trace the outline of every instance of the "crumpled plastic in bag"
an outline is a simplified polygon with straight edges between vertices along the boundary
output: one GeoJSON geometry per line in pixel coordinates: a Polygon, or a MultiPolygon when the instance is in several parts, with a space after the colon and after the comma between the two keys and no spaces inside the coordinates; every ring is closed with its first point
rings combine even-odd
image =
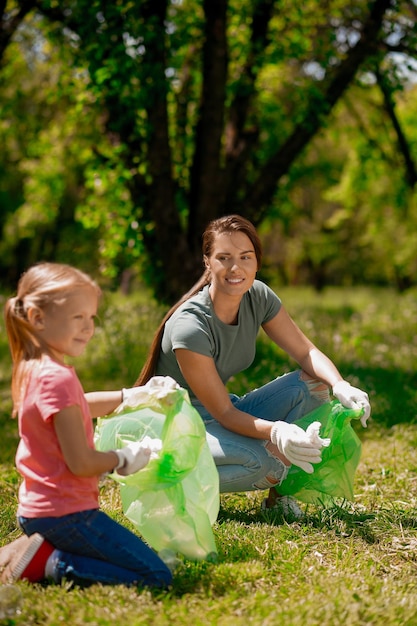
{"type": "Polygon", "coordinates": [[[140,440],[147,436],[162,441],[162,449],[149,462],[145,468],[132,475],[120,476],[116,473],[111,475],[120,485],[120,493],[124,513],[151,547],[159,553],[169,555],[179,553],[191,560],[213,559],[218,554],[211,524],[217,519],[219,508],[219,481],[218,472],[207,444],[205,426],[199,414],[191,405],[187,391],[181,387],[170,377],[156,376],[127,399],[108,417],[98,419],[95,434],[95,448],[103,451],[123,447],[127,442],[140,440]]]}
{"type": "Polygon", "coordinates": [[[320,422],[320,438],[330,439],[330,444],[322,449],[322,459],[320,463],[314,465],[314,473],[308,474],[295,465],[291,466],[286,477],[279,487],[280,494],[293,496],[299,500],[307,503],[322,504],[331,503],[334,498],[342,498],[350,501],[354,500],[354,478],[361,454],[361,442],[352,427],[351,420],[360,418],[363,413],[363,409],[349,409],[342,406],[340,402],[335,400],[319,407],[294,423],[305,430],[315,422],[320,422]]]}
{"type": "Polygon", "coordinates": [[[149,458],[150,460],[159,458],[159,455],[162,449],[162,441],[157,438],[152,438],[147,435],[141,440],[141,447],[144,449],[148,449],[150,452],[149,458]]]}

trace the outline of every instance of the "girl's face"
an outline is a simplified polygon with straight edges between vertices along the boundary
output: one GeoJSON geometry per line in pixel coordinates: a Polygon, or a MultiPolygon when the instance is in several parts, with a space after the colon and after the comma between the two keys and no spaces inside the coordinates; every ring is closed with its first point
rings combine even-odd
{"type": "Polygon", "coordinates": [[[74,290],[70,295],[66,296],[59,302],[52,303],[43,310],[38,310],[29,319],[35,327],[39,336],[47,345],[53,357],[60,362],[64,361],[65,356],[75,357],[81,355],[92,337],[95,329],[95,321],[98,305],[98,295],[92,287],[87,286],[74,290]]]}
{"type": "Polygon", "coordinates": [[[254,247],[248,236],[242,232],[234,232],[230,233],[223,233],[216,236],[210,257],[204,256],[205,266],[210,269],[211,275],[211,290],[213,295],[221,293],[241,297],[252,285],[256,275],[258,265],[254,247]]]}

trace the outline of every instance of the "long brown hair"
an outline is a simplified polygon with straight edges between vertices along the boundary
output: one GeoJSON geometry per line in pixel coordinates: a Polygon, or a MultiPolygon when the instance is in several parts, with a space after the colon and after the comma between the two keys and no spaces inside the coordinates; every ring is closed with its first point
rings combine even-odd
{"type": "MultiPolygon", "coordinates": [[[[246,219],[238,215],[229,215],[221,217],[210,222],[203,233],[202,240],[202,252],[204,257],[210,257],[217,236],[225,233],[242,232],[247,235],[254,247],[257,263],[257,269],[260,269],[262,261],[262,245],[257,232],[253,224],[246,219]]],[[[181,305],[211,282],[211,274],[209,269],[206,269],[198,281],[180,298],[178,302],[171,307],[162,320],[154,336],[148,355],[147,359],[134,386],[140,386],[146,384],[151,377],[155,375],[157,364],[159,357],[163,334],[166,322],[181,305]]]]}
{"type": "Polygon", "coordinates": [[[13,416],[17,413],[26,388],[27,382],[30,374],[39,363],[47,348],[41,341],[27,317],[27,311],[32,307],[36,307],[42,310],[55,301],[64,299],[75,289],[88,286],[93,288],[99,297],[102,292],[93,279],[83,272],[71,266],[65,264],[44,262],[33,266],[22,275],[18,283],[16,296],[9,298],[6,302],[4,311],[5,323],[13,365],[12,382],[13,416]]]}

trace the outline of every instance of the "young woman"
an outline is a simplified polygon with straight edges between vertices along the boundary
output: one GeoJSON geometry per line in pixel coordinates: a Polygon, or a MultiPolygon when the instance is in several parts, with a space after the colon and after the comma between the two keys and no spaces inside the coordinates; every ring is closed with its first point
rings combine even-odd
{"type": "Polygon", "coordinates": [[[256,279],[262,258],[261,243],[253,224],[238,215],[230,215],[211,221],[203,235],[203,257],[205,270],[200,280],[166,315],[156,333],[149,356],[136,383],[143,386],[152,375],[169,375],[188,390],[193,404],[205,422],[208,443],[219,472],[221,492],[238,492],[270,488],[269,496],[263,503],[264,507],[281,507],[283,515],[299,517],[303,514],[293,499],[279,498],[279,486],[293,462],[309,473],[313,471],[313,464],[320,461],[321,440],[307,437],[306,432],[291,423],[329,400],[329,387],[344,406],[353,408],[364,407],[363,426],[369,417],[370,407],[367,394],[344,381],[336,366],[306,337],[287,312],[279,299],[268,286],[256,279]],[[239,397],[226,389],[229,378],[250,366],[255,356],[256,338],[261,326],[268,337],[300,365],[300,370],[274,379],[264,386],[239,397]]]}
{"type": "Polygon", "coordinates": [[[76,357],[82,354],[93,335],[100,291],[95,282],[83,272],[64,264],[42,263],[29,269],[19,281],[17,295],[6,302],[5,317],[13,363],[12,392],[14,411],[18,418],[20,440],[16,456],[16,465],[23,478],[19,491],[18,522],[26,535],[1,550],[0,563],[7,566],[2,576],[2,582],[23,578],[33,581],[49,578],[56,582],[66,579],[84,585],[94,583],[165,587],[171,583],[171,573],[162,561],[141,539],[100,511],[98,499],[98,483],[100,475],[116,470],[123,475],[132,474],[147,465],[151,451],[137,441],[120,450],[101,452],[94,448],[92,418],[109,413],[121,402],[121,391],[84,393],[74,368],[65,364],[65,356],[76,357]]]}

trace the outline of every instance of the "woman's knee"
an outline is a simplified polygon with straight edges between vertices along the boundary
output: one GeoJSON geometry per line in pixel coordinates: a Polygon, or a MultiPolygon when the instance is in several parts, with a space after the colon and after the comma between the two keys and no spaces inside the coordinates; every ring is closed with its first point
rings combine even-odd
{"type": "Polygon", "coordinates": [[[319,380],[312,377],[306,372],[303,369],[300,374],[300,379],[306,384],[309,394],[313,401],[317,402],[318,405],[324,404],[330,401],[330,395],[329,388],[326,384],[319,380]]]}

